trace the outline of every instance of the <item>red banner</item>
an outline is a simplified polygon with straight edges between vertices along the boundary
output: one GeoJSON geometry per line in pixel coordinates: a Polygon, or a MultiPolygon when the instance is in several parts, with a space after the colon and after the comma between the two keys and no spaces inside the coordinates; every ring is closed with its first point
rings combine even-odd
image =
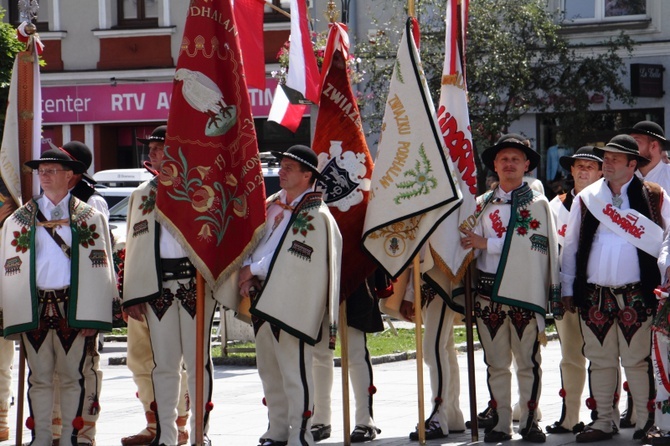
{"type": "Polygon", "coordinates": [[[341,274],[341,301],[352,294],[375,267],[370,257],[361,250],[361,239],[369,195],[373,164],[364,135],[359,110],[350,85],[346,61],[348,54],[348,41],[346,25],[339,24],[331,24],[322,73],[323,83],[313,145],[313,149],[318,155],[322,179],[317,182],[317,189],[324,191],[324,199],[337,222],[343,238],[343,248],[341,274]]]}
{"type": "Polygon", "coordinates": [[[240,53],[238,37],[230,0],[191,0],[175,76],[168,120],[164,162],[159,177],[157,204],[160,219],[189,251],[189,256],[208,283],[215,288],[233,271],[239,266],[260,235],[265,221],[265,195],[257,142],[240,53]]]}

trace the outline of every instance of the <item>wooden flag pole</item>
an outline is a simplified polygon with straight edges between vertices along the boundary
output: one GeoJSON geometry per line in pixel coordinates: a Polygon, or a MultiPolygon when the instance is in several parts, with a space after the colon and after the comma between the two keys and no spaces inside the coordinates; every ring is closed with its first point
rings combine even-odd
{"type": "Polygon", "coordinates": [[[343,421],[344,436],[343,441],[343,446],[350,446],[351,442],[350,433],[351,432],[350,425],[349,370],[347,316],[347,305],[345,299],[340,306],[339,321],[341,356],[342,389],[343,421]]]}
{"type": "Polygon", "coordinates": [[[291,17],[290,14],[279,7],[275,5],[273,5],[270,1],[266,1],[265,4],[267,6],[279,13],[289,18],[291,17]]]}
{"type": "Polygon", "coordinates": [[[196,445],[200,446],[204,444],[203,422],[204,418],[203,407],[203,396],[204,385],[203,380],[204,369],[203,365],[204,357],[204,331],[205,281],[199,270],[196,274],[196,374],[195,417],[196,445]]]}
{"type": "Polygon", "coordinates": [[[425,433],[424,383],[423,378],[423,358],[422,325],[421,306],[422,300],[420,278],[420,261],[418,253],[414,258],[413,265],[414,293],[414,306],[415,328],[417,375],[418,403],[418,415],[419,419],[418,426],[418,438],[420,444],[426,444],[425,433]]]}
{"type": "Polygon", "coordinates": [[[464,279],[465,287],[465,317],[466,337],[468,372],[469,393],[470,403],[470,417],[471,439],[474,442],[478,441],[478,426],[477,409],[476,388],[475,371],[474,356],[473,337],[472,298],[473,300],[471,285],[471,270],[468,266],[464,279]]]}
{"type": "MultiPolygon", "coordinates": [[[[33,180],[31,170],[22,164],[32,158],[34,115],[33,103],[34,99],[34,64],[35,58],[34,51],[36,51],[34,39],[29,39],[26,49],[18,54],[18,78],[20,87],[17,92],[17,99],[19,110],[19,156],[21,168],[21,189],[22,199],[24,203],[32,198],[32,188],[33,180]]],[[[17,405],[16,432],[16,446],[22,445],[25,387],[25,367],[26,359],[24,346],[21,341],[19,351],[17,405]]],[[[36,28],[30,23],[24,30],[29,34],[35,34],[36,28]]]]}

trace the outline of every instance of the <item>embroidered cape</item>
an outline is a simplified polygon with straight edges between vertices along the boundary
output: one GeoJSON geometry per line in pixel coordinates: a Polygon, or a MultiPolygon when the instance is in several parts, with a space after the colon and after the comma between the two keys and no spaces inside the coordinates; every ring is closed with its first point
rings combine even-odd
{"type": "Polygon", "coordinates": [[[136,304],[149,301],[160,296],[162,292],[162,276],[160,262],[159,235],[159,225],[155,220],[156,215],[155,208],[157,192],[157,179],[155,178],[140,185],[131,195],[128,206],[126,245],[123,286],[123,306],[127,307],[136,304]]]}
{"type": "MultiPolygon", "coordinates": [[[[512,198],[510,218],[505,231],[503,251],[502,252],[490,298],[495,302],[529,309],[542,316],[546,315],[547,303],[551,298],[560,296],[560,290],[557,235],[549,204],[545,196],[531,189],[525,182],[521,187],[512,192],[512,198]]],[[[477,215],[478,219],[494,199],[493,190],[478,197],[477,215]]]]}
{"type": "MultiPolygon", "coordinates": [[[[277,249],[273,256],[268,274],[262,289],[252,303],[250,313],[275,325],[311,345],[316,345],[325,311],[329,311],[331,332],[329,336],[334,337],[338,320],[341,252],[342,248],[342,238],[336,223],[324,202],[320,192],[306,193],[294,210],[277,249]]],[[[276,194],[267,199],[268,203],[275,199],[276,194]]]]}
{"type": "MultiPolygon", "coordinates": [[[[70,215],[70,228],[72,232],[70,292],[67,305],[66,316],[69,327],[79,329],[89,328],[105,331],[112,331],[112,301],[118,295],[113,267],[110,234],[105,216],[72,195],[69,203],[70,215]]],[[[19,334],[38,328],[39,321],[37,289],[36,285],[35,254],[36,215],[39,208],[37,202],[33,199],[13,213],[5,222],[2,229],[2,243],[0,247],[0,261],[5,270],[0,279],[0,291],[4,320],[4,337],[17,340],[19,334]]]]}

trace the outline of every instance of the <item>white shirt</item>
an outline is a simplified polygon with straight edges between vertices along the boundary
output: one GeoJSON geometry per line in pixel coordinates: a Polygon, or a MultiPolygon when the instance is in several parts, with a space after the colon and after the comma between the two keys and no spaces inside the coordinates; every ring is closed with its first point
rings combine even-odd
{"type": "MultiPolygon", "coordinates": [[[[640,273],[637,250],[633,245],[617,235],[601,223],[595,233],[587,265],[587,282],[603,286],[616,287],[640,281],[640,273]]],[[[581,192],[575,199],[571,208],[568,224],[569,229],[566,234],[562,253],[561,274],[562,296],[573,296],[573,285],[576,274],[576,254],[578,247],[581,228],[581,192]]],[[[663,191],[663,202],[661,208],[661,214],[663,221],[663,229],[667,229],[667,224],[670,220],[670,197],[663,191]]],[[[621,188],[621,197],[623,201],[620,209],[631,209],[627,194],[627,190],[630,185],[630,181],[621,188]]],[[[605,180],[602,184],[611,197],[611,192],[605,180]]]]}
{"type": "MultiPolygon", "coordinates": [[[[285,209],[278,204],[271,204],[267,210],[265,232],[259,244],[250,256],[244,263],[244,266],[249,265],[252,274],[256,276],[261,280],[265,280],[267,276],[272,258],[286,229],[292,213],[289,209],[285,209]]],[[[296,207],[303,197],[310,189],[307,189],[289,204],[292,207],[296,207]]],[[[286,192],[282,189],[279,193],[279,202],[286,204],[286,192]]]]}
{"type": "Polygon", "coordinates": [[[639,170],[634,171],[637,176],[645,181],[653,182],[658,184],[668,193],[670,193],[670,164],[666,164],[661,161],[659,161],[657,165],[649,171],[647,175],[643,177],[639,170]]]}
{"type": "MultiPolygon", "coordinates": [[[[46,290],[55,289],[61,289],[69,286],[71,277],[70,264],[70,260],[49,234],[45,228],[37,225],[35,246],[36,252],[36,284],[38,289],[46,290]]],[[[59,202],[55,206],[44,194],[37,198],[37,202],[40,210],[43,213],[47,220],[51,219],[51,212],[58,204],[62,211],[62,215],[61,219],[69,220],[69,201],[71,196],[69,193],[59,202]]],[[[56,232],[70,248],[72,244],[72,235],[69,223],[56,228],[56,232]]]]}
{"type": "Polygon", "coordinates": [[[109,221],[109,214],[110,216],[109,209],[107,203],[103,197],[94,193],[87,201],[86,203],[90,206],[102,213],[107,221],[109,221]]]}
{"type": "Polygon", "coordinates": [[[167,259],[175,259],[187,257],[187,253],[178,242],[166,228],[165,226],[161,225],[160,232],[159,251],[160,249],[160,258],[167,259]]]}

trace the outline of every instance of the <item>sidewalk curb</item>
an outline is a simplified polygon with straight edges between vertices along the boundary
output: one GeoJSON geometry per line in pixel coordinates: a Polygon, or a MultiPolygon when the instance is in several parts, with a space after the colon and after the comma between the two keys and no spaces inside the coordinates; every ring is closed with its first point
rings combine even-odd
{"type": "MultiPolygon", "coordinates": [[[[223,365],[230,366],[256,367],[256,358],[255,357],[218,357],[212,358],[213,364],[217,366],[223,365]]],[[[416,359],[416,351],[408,351],[373,357],[370,359],[373,365],[416,359]]],[[[126,356],[109,357],[109,365],[126,365],[126,356]]],[[[106,336],[104,340],[112,342],[126,342],[126,336],[106,336]]],[[[456,350],[461,353],[467,352],[467,344],[464,342],[455,346],[456,350]]],[[[547,341],[552,341],[558,339],[558,333],[547,333],[547,341]]],[[[335,367],[341,367],[341,358],[337,357],[333,359],[335,367]]],[[[473,343],[473,347],[475,351],[481,349],[481,343],[478,341],[473,343]]]]}

